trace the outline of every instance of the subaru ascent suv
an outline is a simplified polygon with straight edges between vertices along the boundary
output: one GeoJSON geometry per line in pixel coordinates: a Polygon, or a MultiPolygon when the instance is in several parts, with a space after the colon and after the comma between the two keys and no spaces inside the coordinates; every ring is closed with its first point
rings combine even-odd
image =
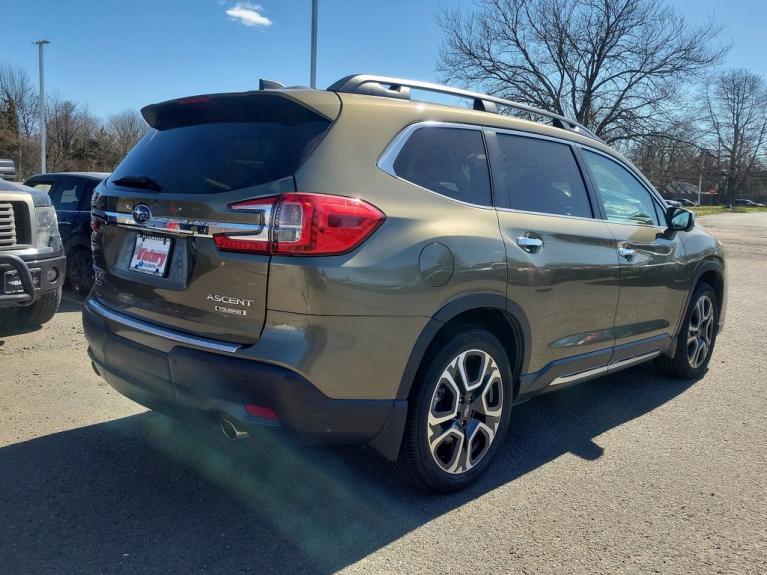
{"type": "Polygon", "coordinates": [[[94,193],[92,217],[95,283],[82,315],[94,369],[121,393],[146,406],[182,418],[214,422],[230,437],[243,437],[257,426],[277,426],[311,441],[366,444],[389,460],[396,460],[408,478],[432,490],[446,492],[466,487],[488,469],[509,427],[513,405],[534,396],[652,360],[673,376],[696,379],[704,375],[726,312],[725,260],[720,245],[695,224],[692,212],[668,205],[635,167],[582,126],[563,117],[495,97],[434,84],[358,74],[341,79],[326,90],[287,87],[264,81],[259,91],[200,95],[150,105],[141,110],[151,129],[94,193]],[[468,99],[470,108],[411,100],[411,88],[468,99]],[[498,113],[499,105],[522,113],[536,121],[498,113]]]}

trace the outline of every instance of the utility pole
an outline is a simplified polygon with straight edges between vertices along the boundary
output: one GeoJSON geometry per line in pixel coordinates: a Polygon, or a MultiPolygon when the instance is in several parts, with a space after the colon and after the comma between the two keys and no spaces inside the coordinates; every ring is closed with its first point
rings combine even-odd
{"type": "Polygon", "coordinates": [[[40,40],[34,42],[39,47],[39,97],[40,119],[40,153],[41,173],[46,173],[46,128],[45,109],[44,86],[44,45],[49,44],[49,40],[40,40]]]}
{"type": "Polygon", "coordinates": [[[316,71],[317,49],[317,32],[318,10],[318,0],[312,0],[312,11],[311,34],[311,58],[310,81],[311,88],[316,88],[316,71]]]}

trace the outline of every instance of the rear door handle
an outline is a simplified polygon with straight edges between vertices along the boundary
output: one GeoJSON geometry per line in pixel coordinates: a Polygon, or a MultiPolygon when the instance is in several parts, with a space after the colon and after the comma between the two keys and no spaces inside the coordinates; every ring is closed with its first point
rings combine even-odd
{"type": "Polygon", "coordinates": [[[520,248],[529,253],[535,253],[540,250],[543,246],[543,240],[539,238],[525,236],[521,236],[516,238],[516,242],[520,248]]]}
{"type": "Polygon", "coordinates": [[[631,260],[636,254],[636,251],[633,249],[621,247],[617,250],[619,256],[627,260],[631,260]]]}

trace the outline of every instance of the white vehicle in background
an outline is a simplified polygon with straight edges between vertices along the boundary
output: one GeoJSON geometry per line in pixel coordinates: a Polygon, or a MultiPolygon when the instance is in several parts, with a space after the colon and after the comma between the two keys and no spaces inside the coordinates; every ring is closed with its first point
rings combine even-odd
{"type": "Polygon", "coordinates": [[[0,159],[0,179],[10,180],[11,181],[15,180],[17,176],[16,167],[14,161],[10,159],[0,159]]]}
{"type": "Polygon", "coordinates": [[[53,317],[59,306],[66,267],[66,263],[55,210],[47,193],[0,179],[0,323],[39,325],[46,323],[53,317]]]}

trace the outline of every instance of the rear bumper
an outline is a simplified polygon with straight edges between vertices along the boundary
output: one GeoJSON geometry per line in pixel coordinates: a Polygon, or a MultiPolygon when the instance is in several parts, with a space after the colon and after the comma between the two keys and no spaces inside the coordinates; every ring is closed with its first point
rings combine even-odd
{"type": "Polygon", "coordinates": [[[256,360],[237,357],[236,353],[212,353],[176,342],[159,349],[135,341],[136,322],[127,317],[121,323],[116,312],[103,313],[104,307],[89,300],[84,307],[83,322],[91,359],[97,372],[117,391],[140,404],[178,418],[212,423],[226,418],[246,429],[261,425],[281,426],[306,440],[326,443],[371,444],[387,458],[396,457],[399,437],[388,438],[388,428],[398,429],[406,414],[406,401],[390,399],[333,399],[326,396],[301,375],[287,368],[256,360]],[[245,407],[248,403],[271,408],[281,418],[277,421],[250,415],[245,407]]]}
{"type": "Polygon", "coordinates": [[[24,259],[14,254],[0,253],[0,307],[32,304],[39,295],[58,288],[62,286],[64,279],[66,263],[66,259],[63,255],[55,257],[36,260],[24,259]],[[10,285],[7,278],[8,273],[15,273],[15,277],[19,278],[22,285],[17,290],[14,285],[10,285]],[[55,277],[51,280],[48,273],[53,271],[55,277]]]}

